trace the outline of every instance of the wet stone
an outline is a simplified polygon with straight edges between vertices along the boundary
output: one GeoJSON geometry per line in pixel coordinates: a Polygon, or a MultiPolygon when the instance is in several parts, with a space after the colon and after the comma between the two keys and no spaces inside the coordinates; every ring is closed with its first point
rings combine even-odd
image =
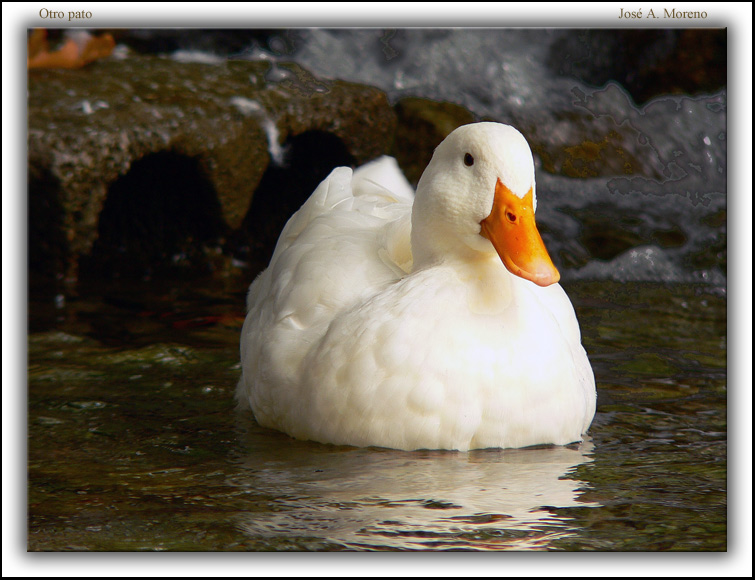
{"type": "MultiPolygon", "coordinates": [[[[166,58],[132,55],[100,61],[80,70],[35,70],[29,72],[28,87],[29,269],[46,277],[78,277],[82,256],[94,259],[83,267],[116,275],[125,256],[143,274],[152,268],[184,262],[207,262],[213,246],[220,248],[243,223],[256,190],[270,166],[286,166],[288,142],[306,133],[325,134],[343,146],[355,163],[363,163],[389,150],[395,127],[395,114],[379,89],[345,82],[319,80],[296,64],[241,61],[214,63],[179,62],[166,58]]],[[[333,167],[322,167],[322,180],[333,167]]]]}

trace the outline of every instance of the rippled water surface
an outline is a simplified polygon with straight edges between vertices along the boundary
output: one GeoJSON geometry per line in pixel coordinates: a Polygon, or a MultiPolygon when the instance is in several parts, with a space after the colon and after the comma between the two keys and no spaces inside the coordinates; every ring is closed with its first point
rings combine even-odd
{"type": "Polygon", "coordinates": [[[330,446],[298,441],[258,427],[251,416],[234,411],[233,391],[240,372],[237,343],[243,317],[243,292],[205,289],[153,291],[149,298],[134,291],[103,292],[96,298],[71,298],[57,308],[36,301],[30,304],[28,419],[28,550],[204,550],[727,550],[726,298],[709,286],[596,283],[581,282],[565,285],[577,309],[598,386],[598,411],[588,438],[578,446],[465,452],[408,452],[330,446]]]}

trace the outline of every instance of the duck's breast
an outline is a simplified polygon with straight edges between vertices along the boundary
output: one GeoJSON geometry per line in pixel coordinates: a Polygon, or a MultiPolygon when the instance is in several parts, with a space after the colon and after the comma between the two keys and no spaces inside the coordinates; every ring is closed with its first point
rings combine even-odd
{"type": "Polygon", "coordinates": [[[515,298],[504,313],[470,311],[469,289],[453,272],[434,269],[406,277],[332,322],[315,349],[311,349],[303,364],[302,414],[287,424],[287,430],[298,437],[355,445],[379,445],[406,449],[425,448],[467,449],[475,447],[509,447],[543,443],[565,444],[578,439],[590,404],[583,392],[574,352],[554,315],[541,309],[527,318],[523,312],[533,306],[531,297],[515,298]]]}

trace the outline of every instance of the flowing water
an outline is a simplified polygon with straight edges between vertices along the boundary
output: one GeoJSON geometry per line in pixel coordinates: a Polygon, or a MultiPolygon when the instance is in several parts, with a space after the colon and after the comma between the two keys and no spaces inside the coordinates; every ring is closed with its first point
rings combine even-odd
{"type": "Polygon", "coordinates": [[[195,285],[160,290],[118,289],[68,298],[64,303],[30,302],[28,386],[28,549],[32,551],[429,550],[679,550],[722,551],[727,549],[727,435],[726,298],[711,286],[672,284],[569,282],[565,287],[576,307],[597,381],[599,407],[588,437],[579,445],[508,450],[482,450],[465,453],[340,447],[298,441],[258,426],[251,415],[234,410],[233,391],[240,373],[238,341],[243,315],[243,290],[195,285]]]}

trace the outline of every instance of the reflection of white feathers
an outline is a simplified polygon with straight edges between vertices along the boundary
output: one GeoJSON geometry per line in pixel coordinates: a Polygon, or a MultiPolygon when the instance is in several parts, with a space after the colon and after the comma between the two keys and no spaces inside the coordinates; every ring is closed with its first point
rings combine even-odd
{"type": "Polygon", "coordinates": [[[261,425],[281,430],[297,438],[330,443],[408,449],[467,449],[577,442],[589,426],[595,411],[595,384],[572,305],[559,284],[542,287],[509,272],[490,241],[481,235],[480,222],[490,215],[497,183],[502,182],[523,205],[528,190],[534,205],[534,165],[526,140],[513,128],[495,123],[481,123],[458,128],[438,147],[417,188],[416,198],[393,160],[383,159],[353,171],[347,167],[336,168],[288,223],[281,234],[269,266],[250,287],[241,344],[242,376],[236,394],[241,404],[250,407],[261,425]]]}
{"type": "Polygon", "coordinates": [[[490,450],[465,453],[441,452],[412,453],[369,449],[342,449],[326,454],[306,443],[256,449],[247,464],[248,477],[233,481],[238,486],[275,497],[268,509],[241,516],[240,527],[251,537],[276,537],[317,538],[355,548],[516,550],[537,548],[546,549],[552,541],[573,535],[568,519],[560,518],[547,508],[594,507],[598,505],[579,501],[584,482],[567,478],[577,466],[591,461],[592,444],[588,439],[577,449],[561,447],[509,450],[490,450]]]}

